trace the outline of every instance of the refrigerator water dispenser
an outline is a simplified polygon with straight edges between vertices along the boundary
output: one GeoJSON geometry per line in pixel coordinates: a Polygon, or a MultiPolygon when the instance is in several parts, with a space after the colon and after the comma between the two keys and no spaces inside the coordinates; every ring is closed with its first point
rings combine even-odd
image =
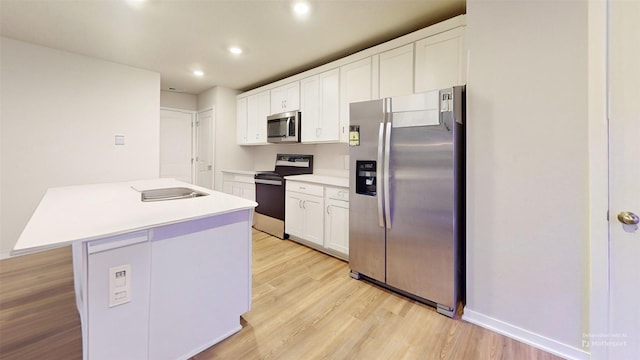
{"type": "Polygon", "coordinates": [[[376,161],[356,161],[356,193],[359,194],[371,196],[376,196],[376,161]]]}

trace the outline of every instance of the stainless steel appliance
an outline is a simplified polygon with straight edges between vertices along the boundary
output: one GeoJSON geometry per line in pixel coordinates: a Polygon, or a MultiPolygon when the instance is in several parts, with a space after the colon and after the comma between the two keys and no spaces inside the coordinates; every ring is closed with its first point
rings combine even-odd
{"type": "Polygon", "coordinates": [[[265,171],[257,172],[254,178],[256,185],[256,201],[259,205],[255,208],[254,219],[254,227],[257,229],[283,239],[288,238],[284,231],[285,209],[285,176],[292,175],[313,174],[313,155],[303,155],[277,154],[274,171],[265,171]]]}
{"type": "Polygon", "coordinates": [[[298,111],[294,111],[272,115],[267,117],[267,141],[272,143],[300,142],[301,130],[301,113],[298,111]]]}
{"type": "Polygon", "coordinates": [[[455,313],[458,302],[463,299],[464,283],[464,154],[465,86],[456,87],[408,96],[390,98],[350,104],[350,235],[349,260],[352,278],[364,278],[423,302],[436,306],[439,313],[452,317],[455,313]]]}

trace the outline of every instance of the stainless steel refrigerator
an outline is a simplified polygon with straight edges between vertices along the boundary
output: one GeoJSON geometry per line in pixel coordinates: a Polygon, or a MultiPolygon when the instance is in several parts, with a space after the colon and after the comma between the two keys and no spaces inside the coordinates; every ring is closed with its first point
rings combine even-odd
{"type": "Polygon", "coordinates": [[[382,99],[350,104],[350,161],[349,262],[352,278],[364,278],[420,301],[436,306],[438,312],[452,317],[464,295],[464,238],[465,86],[455,87],[407,96],[382,99]]]}

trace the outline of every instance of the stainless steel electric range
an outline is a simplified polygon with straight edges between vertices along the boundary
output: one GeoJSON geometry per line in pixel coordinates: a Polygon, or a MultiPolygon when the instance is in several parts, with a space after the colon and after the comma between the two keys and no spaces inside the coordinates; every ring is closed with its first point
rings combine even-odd
{"type": "Polygon", "coordinates": [[[313,155],[277,154],[274,171],[263,171],[257,172],[255,176],[256,190],[256,200],[258,204],[255,210],[254,220],[254,227],[257,229],[283,239],[289,238],[284,232],[285,208],[285,176],[294,175],[309,174],[313,174],[313,155]]]}

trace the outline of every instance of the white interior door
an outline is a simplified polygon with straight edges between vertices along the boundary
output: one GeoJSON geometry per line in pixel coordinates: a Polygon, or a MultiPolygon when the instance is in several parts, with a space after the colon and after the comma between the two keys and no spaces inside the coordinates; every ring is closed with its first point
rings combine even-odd
{"type": "Polygon", "coordinates": [[[209,109],[204,111],[198,112],[196,123],[197,152],[196,159],[196,185],[212,189],[214,188],[213,180],[214,158],[214,145],[213,143],[215,127],[215,122],[213,109],[209,109]]]}
{"type": "Polygon", "coordinates": [[[174,178],[178,180],[193,183],[193,168],[192,164],[193,154],[193,143],[192,124],[194,115],[192,112],[169,109],[160,109],[160,178],[174,178]]]}
{"type": "Polygon", "coordinates": [[[609,332],[601,345],[606,346],[609,353],[609,359],[637,359],[640,353],[640,312],[639,308],[640,288],[640,231],[633,214],[640,215],[640,119],[640,27],[637,22],[640,17],[640,1],[610,0],[609,26],[609,111],[610,217],[610,315],[609,332]],[[621,219],[617,219],[620,214],[625,216],[621,219]]]}

